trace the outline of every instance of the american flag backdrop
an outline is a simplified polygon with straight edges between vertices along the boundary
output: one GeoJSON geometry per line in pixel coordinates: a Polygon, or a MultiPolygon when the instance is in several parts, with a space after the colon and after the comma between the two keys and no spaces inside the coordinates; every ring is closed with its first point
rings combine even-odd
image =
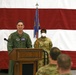
{"type": "MultiPolygon", "coordinates": [[[[4,41],[4,38],[8,38],[9,34],[15,31],[16,31],[16,25],[18,20],[23,20],[25,25],[24,31],[30,35],[32,42],[33,45],[35,43],[33,42],[37,39],[33,37],[34,35],[34,20],[36,9],[36,3],[38,3],[39,17],[40,26],[41,30],[43,28],[47,29],[47,36],[52,40],[53,44],[53,46],[55,46],[59,48],[63,51],[71,51],[71,54],[74,55],[74,54],[72,54],[73,51],[75,54],[76,49],[76,0],[0,0],[0,43],[1,41],[0,47],[0,51],[7,51],[7,43],[8,42],[4,41]]],[[[39,37],[41,36],[39,31],[39,37]]]]}

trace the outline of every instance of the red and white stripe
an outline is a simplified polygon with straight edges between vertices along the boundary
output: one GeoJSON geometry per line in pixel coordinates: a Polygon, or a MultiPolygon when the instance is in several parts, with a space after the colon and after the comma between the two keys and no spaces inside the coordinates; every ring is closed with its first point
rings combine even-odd
{"type": "MultiPolygon", "coordinates": [[[[46,28],[47,30],[47,36],[52,40],[53,44],[53,46],[57,46],[58,47],[65,53],[70,55],[72,59],[73,63],[73,66],[72,67],[76,69],[76,55],[75,57],[76,53],[76,0],[0,0],[0,60],[1,61],[0,63],[1,65],[0,64],[0,69],[4,69],[8,68],[8,65],[9,64],[6,64],[7,58],[8,58],[8,54],[6,52],[7,52],[7,42],[3,40],[5,39],[3,38],[8,38],[9,34],[10,34],[16,30],[16,24],[18,20],[23,20],[25,24],[25,28],[24,31],[30,35],[32,42],[33,45],[35,40],[37,40],[33,37],[34,33],[33,34],[34,20],[36,7],[36,3],[38,3],[39,13],[40,27],[42,28],[46,28]],[[7,68],[5,65],[3,68],[4,63],[5,63],[7,66],[7,68]],[[7,55],[6,57],[5,53],[7,54],[7,55]],[[3,52],[4,54],[2,54],[3,52]],[[3,64],[3,62],[4,60],[4,62],[3,64]],[[6,58],[6,61],[5,59],[6,58]]],[[[39,33],[39,38],[40,36],[40,31],[39,33]]]]}
{"type": "MultiPolygon", "coordinates": [[[[57,46],[58,47],[62,50],[69,51],[76,51],[76,1],[74,0],[54,0],[56,1],[52,0],[21,0],[23,1],[19,0],[0,0],[0,41],[1,43],[0,47],[0,51],[7,51],[7,42],[3,40],[5,39],[3,38],[8,38],[9,34],[16,30],[16,25],[17,21],[21,19],[22,20],[24,21],[25,25],[25,29],[24,31],[30,35],[32,42],[33,45],[35,40],[37,40],[33,37],[34,33],[33,35],[34,20],[36,5],[36,3],[38,3],[39,13],[40,27],[42,28],[46,28],[47,30],[47,36],[52,40],[53,44],[53,46],[57,46]]],[[[40,37],[40,32],[39,35],[40,37]]]]}

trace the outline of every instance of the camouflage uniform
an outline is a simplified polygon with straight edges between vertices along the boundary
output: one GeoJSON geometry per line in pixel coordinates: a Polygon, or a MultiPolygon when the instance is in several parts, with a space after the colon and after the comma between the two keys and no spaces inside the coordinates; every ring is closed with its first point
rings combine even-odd
{"type": "MultiPolygon", "coordinates": [[[[46,37],[44,38],[41,37],[37,39],[34,44],[34,48],[41,48],[49,54],[50,50],[52,46],[52,41],[48,38],[46,37]]],[[[44,65],[44,57],[43,56],[45,55],[42,56],[43,58],[42,60],[39,60],[38,64],[38,68],[42,67],[44,65]]],[[[46,60],[45,65],[47,62],[46,60]]],[[[45,56],[46,58],[48,57],[46,56],[45,56]]]]}
{"type": "MultiPolygon", "coordinates": [[[[14,48],[31,48],[32,47],[32,43],[30,38],[28,34],[23,32],[22,35],[19,35],[17,31],[13,33],[9,36],[7,46],[9,54],[13,49],[14,48]]],[[[9,70],[8,75],[13,75],[13,74],[14,70],[13,72],[14,65],[14,61],[10,60],[9,66],[9,70]]]]}
{"type": "Polygon", "coordinates": [[[56,64],[47,64],[49,65],[45,65],[44,67],[39,68],[37,72],[36,71],[36,75],[55,75],[57,71],[57,67],[56,64]]]}
{"type": "Polygon", "coordinates": [[[58,74],[61,75],[73,75],[70,73],[66,73],[68,74],[58,74]]]}
{"type": "Polygon", "coordinates": [[[73,75],[71,73],[61,74],[59,74],[58,70],[53,73],[56,75],[73,75]]]}

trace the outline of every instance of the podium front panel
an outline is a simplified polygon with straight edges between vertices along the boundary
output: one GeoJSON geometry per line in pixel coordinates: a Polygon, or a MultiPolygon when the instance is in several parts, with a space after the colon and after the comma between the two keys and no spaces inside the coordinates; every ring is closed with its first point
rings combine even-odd
{"type": "Polygon", "coordinates": [[[38,60],[42,58],[42,49],[41,51],[39,50],[27,49],[25,50],[18,50],[17,55],[16,53],[17,57],[16,59],[19,61],[32,61],[30,60],[34,61],[38,60]]]}
{"type": "Polygon", "coordinates": [[[21,62],[20,65],[20,75],[35,75],[37,70],[36,66],[37,66],[36,62],[21,62]]]}
{"type": "Polygon", "coordinates": [[[22,75],[33,75],[33,70],[34,64],[22,64],[22,75]]]}

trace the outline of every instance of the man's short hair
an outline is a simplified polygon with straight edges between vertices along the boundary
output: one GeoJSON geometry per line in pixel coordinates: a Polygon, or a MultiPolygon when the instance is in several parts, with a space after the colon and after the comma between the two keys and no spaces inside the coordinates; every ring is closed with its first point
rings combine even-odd
{"type": "Polygon", "coordinates": [[[52,47],[50,51],[50,56],[53,60],[57,60],[57,58],[61,53],[60,49],[56,47],[52,47]]]}
{"type": "Polygon", "coordinates": [[[41,29],[41,33],[44,33],[42,32],[47,33],[46,29],[41,29]]]}
{"type": "Polygon", "coordinates": [[[60,67],[60,68],[65,70],[70,68],[71,66],[71,60],[70,56],[69,56],[66,54],[60,54],[57,59],[58,66],[60,67]]]}
{"type": "Polygon", "coordinates": [[[18,20],[17,23],[18,24],[20,22],[22,22],[24,26],[24,22],[22,20],[18,20]]]}

